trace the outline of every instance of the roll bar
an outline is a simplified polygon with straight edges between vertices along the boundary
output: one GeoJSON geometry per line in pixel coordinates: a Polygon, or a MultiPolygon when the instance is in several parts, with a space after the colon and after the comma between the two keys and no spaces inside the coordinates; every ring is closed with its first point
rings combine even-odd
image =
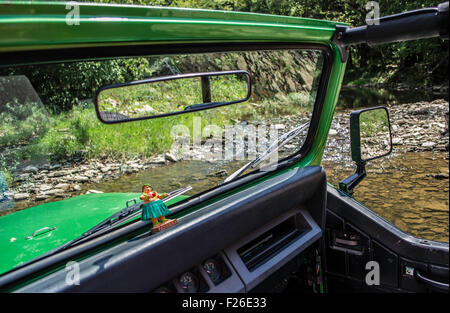
{"type": "Polygon", "coordinates": [[[348,54],[347,47],[351,45],[363,44],[373,45],[437,37],[448,41],[449,33],[449,18],[448,14],[449,8],[449,2],[439,4],[437,7],[419,9],[402,13],[382,17],[377,20],[371,25],[365,25],[356,27],[336,26],[336,31],[333,40],[340,47],[342,56],[346,58],[348,54]]]}

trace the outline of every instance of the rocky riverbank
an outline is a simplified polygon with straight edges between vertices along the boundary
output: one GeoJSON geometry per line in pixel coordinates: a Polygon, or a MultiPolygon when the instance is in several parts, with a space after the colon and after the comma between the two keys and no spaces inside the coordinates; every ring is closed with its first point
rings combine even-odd
{"type": "MultiPolygon", "coordinates": [[[[43,203],[87,192],[83,185],[111,180],[126,175],[130,175],[172,162],[177,162],[182,159],[179,155],[172,153],[165,153],[146,160],[135,159],[126,161],[90,160],[68,161],[55,164],[44,164],[28,165],[13,174],[13,182],[8,192],[4,194],[17,201],[43,203]]],[[[390,106],[389,108],[392,130],[394,152],[399,153],[407,151],[427,151],[446,152],[448,148],[449,136],[445,132],[446,127],[445,114],[449,109],[448,101],[437,100],[432,102],[422,102],[390,106]]],[[[351,110],[336,113],[331,128],[323,160],[344,163],[351,165],[349,134],[349,114],[351,110]]],[[[274,120],[270,123],[279,125],[279,135],[295,128],[301,121],[296,117],[292,116],[287,118],[274,120]]],[[[204,159],[211,148],[203,144],[201,149],[192,149],[188,158],[204,159]]],[[[299,141],[304,140],[300,137],[291,141],[280,151],[284,154],[291,153],[297,149],[299,141]]],[[[102,192],[93,190],[88,192],[102,192]]]]}
{"type": "MultiPolygon", "coordinates": [[[[448,152],[449,134],[445,132],[447,128],[445,118],[445,113],[449,111],[449,103],[442,99],[429,102],[421,102],[388,106],[390,117],[392,135],[393,153],[410,152],[430,151],[439,152],[448,152]]],[[[352,162],[350,154],[349,114],[354,109],[350,109],[336,113],[330,131],[326,149],[324,153],[323,161],[337,161],[352,162]]]]}
{"type": "MultiPolygon", "coordinates": [[[[83,184],[88,183],[97,183],[103,181],[110,180],[125,175],[130,175],[137,172],[162,165],[171,162],[177,161],[173,155],[168,153],[146,160],[130,160],[122,162],[93,160],[84,160],[77,162],[63,162],[56,164],[50,164],[30,165],[19,170],[14,176],[14,180],[9,192],[4,193],[17,201],[43,201],[50,198],[65,198],[81,192],[83,184]]],[[[99,192],[93,190],[87,192],[99,192]]]]}
{"type": "Polygon", "coordinates": [[[444,100],[436,100],[430,103],[424,102],[413,103],[402,106],[393,106],[389,108],[391,116],[392,124],[393,145],[407,151],[438,151],[443,152],[448,151],[449,138],[448,131],[445,132],[448,127],[445,120],[445,113],[449,111],[449,103],[444,100]]]}

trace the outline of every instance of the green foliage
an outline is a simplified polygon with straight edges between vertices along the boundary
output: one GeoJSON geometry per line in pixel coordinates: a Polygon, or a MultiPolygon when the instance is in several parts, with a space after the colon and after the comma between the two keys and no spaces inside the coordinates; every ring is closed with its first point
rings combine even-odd
{"type": "MultiPolygon", "coordinates": [[[[351,55],[344,80],[344,84],[351,84],[359,82],[365,84],[396,84],[400,83],[412,86],[426,86],[448,84],[449,49],[448,42],[437,39],[429,39],[368,47],[366,44],[351,48],[351,55]]],[[[239,11],[322,19],[349,23],[353,26],[364,25],[366,17],[369,11],[365,8],[367,0],[95,0],[92,2],[149,5],[239,11]]],[[[436,6],[443,1],[427,0],[378,0],[381,16],[384,16],[420,8],[436,6]]]]}
{"type": "Polygon", "coordinates": [[[0,76],[7,75],[25,75],[30,81],[36,90],[44,104],[55,113],[69,110],[82,99],[91,98],[94,91],[104,85],[124,82],[143,78],[151,75],[148,58],[138,58],[136,59],[128,59],[112,60],[100,62],[79,62],[21,67],[0,69],[0,76]]]}
{"type": "Polygon", "coordinates": [[[34,103],[28,102],[21,104],[16,100],[11,103],[9,102],[5,104],[0,112],[0,146],[8,146],[14,144],[19,144],[30,143],[34,140],[42,136],[48,129],[48,113],[42,108],[34,103]]]}
{"type": "Polygon", "coordinates": [[[370,137],[378,135],[383,132],[388,132],[388,117],[384,109],[375,109],[377,110],[372,110],[361,113],[360,118],[360,125],[361,133],[366,136],[370,137]]]}

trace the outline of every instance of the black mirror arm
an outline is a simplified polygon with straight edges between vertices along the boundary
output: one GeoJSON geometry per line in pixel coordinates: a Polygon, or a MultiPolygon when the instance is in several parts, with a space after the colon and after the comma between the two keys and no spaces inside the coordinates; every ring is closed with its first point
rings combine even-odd
{"type": "Polygon", "coordinates": [[[365,164],[366,162],[362,160],[358,165],[357,163],[357,169],[355,173],[346,178],[339,182],[339,189],[344,192],[350,195],[354,194],[353,193],[353,190],[366,176],[365,164]]]}

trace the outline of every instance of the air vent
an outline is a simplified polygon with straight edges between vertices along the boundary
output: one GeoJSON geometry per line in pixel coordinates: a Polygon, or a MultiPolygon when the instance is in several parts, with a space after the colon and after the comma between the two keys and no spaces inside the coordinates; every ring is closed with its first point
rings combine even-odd
{"type": "Polygon", "coordinates": [[[238,249],[237,252],[239,256],[249,271],[251,272],[269,260],[274,255],[287,246],[302,235],[306,231],[299,228],[296,222],[296,216],[291,216],[291,217],[267,231],[238,249]]]}

